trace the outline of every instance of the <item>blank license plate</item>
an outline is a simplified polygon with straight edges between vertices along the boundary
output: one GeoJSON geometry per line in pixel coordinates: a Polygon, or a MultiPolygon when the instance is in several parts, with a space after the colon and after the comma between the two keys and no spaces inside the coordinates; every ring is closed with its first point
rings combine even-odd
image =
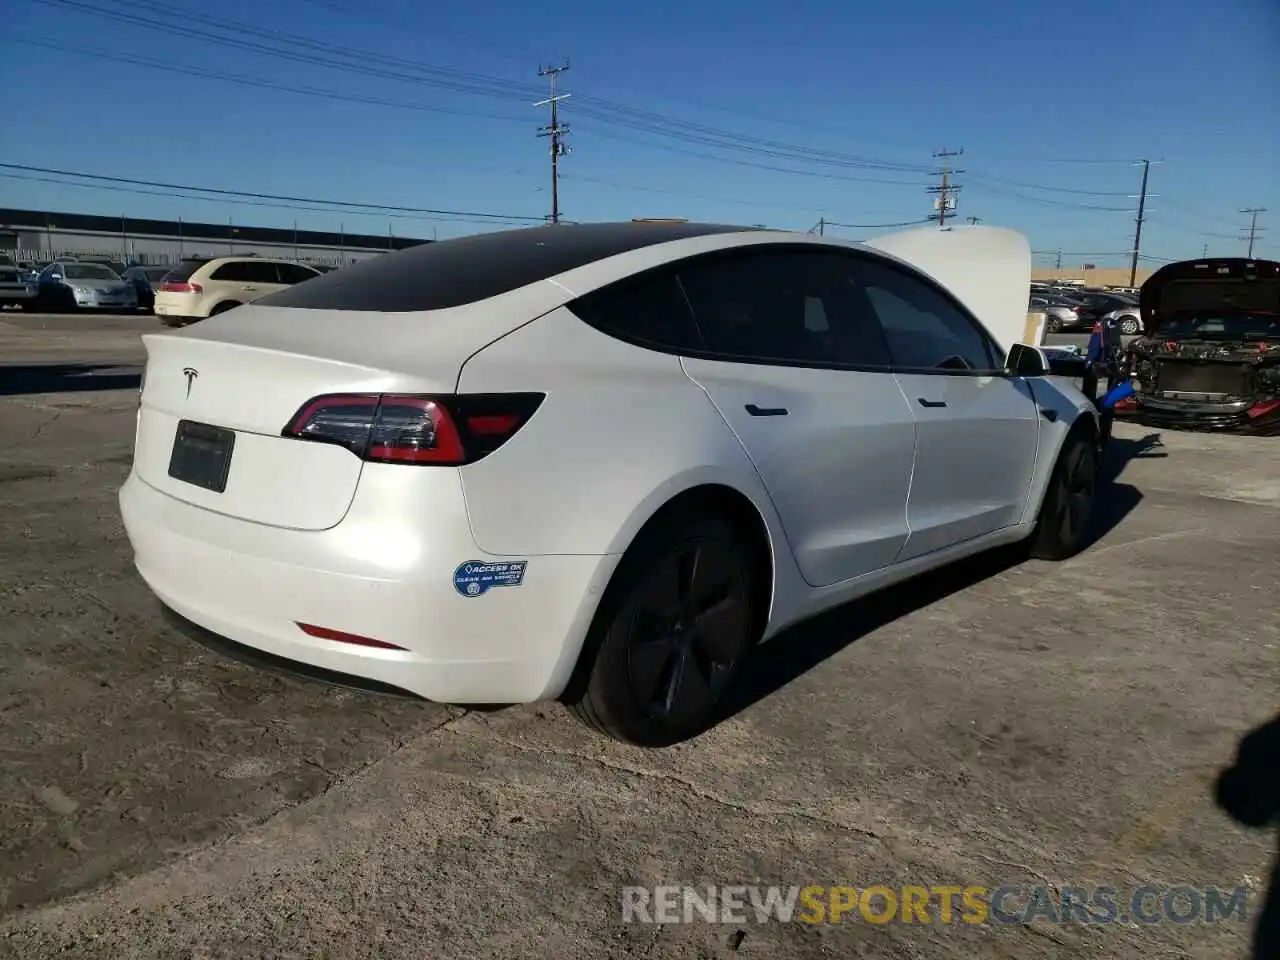
{"type": "Polygon", "coordinates": [[[177,428],[168,471],[169,477],[218,493],[225,492],[236,434],[231,430],[187,420],[181,420],[177,428]]]}

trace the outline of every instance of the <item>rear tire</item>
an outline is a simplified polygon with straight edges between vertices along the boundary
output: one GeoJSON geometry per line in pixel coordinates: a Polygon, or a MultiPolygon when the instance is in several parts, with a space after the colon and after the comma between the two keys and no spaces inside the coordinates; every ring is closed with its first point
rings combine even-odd
{"type": "Polygon", "coordinates": [[[1098,446],[1086,431],[1071,432],[1065,442],[1055,465],[1035,527],[1030,539],[1030,555],[1038,559],[1061,561],[1076,555],[1086,546],[1096,497],[1099,469],[1098,446]]]}
{"type": "Polygon", "coordinates": [[[613,739],[643,747],[661,747],[687,740],[705,731],[714,722],[718,708],[760,632],[756,612],[756,571],[749,548],[725,519],[681,510],[646,527],[620,562],[593,621],[578,670],[585,675],[582,692],[565,703],[578,720],[613,739]]]}

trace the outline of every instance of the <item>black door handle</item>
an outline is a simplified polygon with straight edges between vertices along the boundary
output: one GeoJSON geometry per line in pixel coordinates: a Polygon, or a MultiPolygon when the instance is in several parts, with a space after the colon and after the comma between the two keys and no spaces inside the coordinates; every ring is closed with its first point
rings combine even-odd
{"type": "Polygon", "coordinates": [[[931,408],[942,408],[948,406],[945,400],[931,401],[922,397],[917,400],[922,407],[931,408]]]}
{"type": "Polygon", "coordinates": [[[754,404],[748,404],[744,407],[750,415],[759,417],[772,416],[787,416],[789,411],[785,408],[766,408],[760,407],[754,404]]]}

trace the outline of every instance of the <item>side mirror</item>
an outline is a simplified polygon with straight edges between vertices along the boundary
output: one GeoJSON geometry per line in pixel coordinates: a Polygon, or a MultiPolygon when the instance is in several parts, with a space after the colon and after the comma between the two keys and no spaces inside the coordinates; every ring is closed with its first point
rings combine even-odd
{"type": "Polygon", "coordinates": [[[1040,377],[1047,376],[1050,371],[1049,361],[1044,351],[1036,347],[1021,343],[1016,343],[1011,347],[1007,356],[1005,365],[1006,371],[1012,375],[1020,377],[1040,377]]]}

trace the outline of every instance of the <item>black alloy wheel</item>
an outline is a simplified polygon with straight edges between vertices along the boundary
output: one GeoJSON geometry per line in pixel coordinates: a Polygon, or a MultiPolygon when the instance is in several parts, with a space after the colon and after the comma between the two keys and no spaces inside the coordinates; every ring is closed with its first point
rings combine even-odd
{"type": "Polygon", "coordinates": [[[599,609],[584,654],[583,666],[590,669],[581,696],[569,699],[570,708],[583,722],[618,740],[646,747],[666,746],[694,737],[709,727],[747,652],[755,645],[758,629],[754,592],[756,577],[749,552],[726,521],[713,517],[669,517],[667,521],[645,531],[623,559],[599,609]]]}
{"type": "Polygon", "coordinates": [[[699,539],[682,542],[655,568],[633,600],[627,649],[628,675],[632,693],[646,715],[664,723],[682,724],[701,714],[718,700],[742,650],[742,641],[750,624],[750,605],[746,590],[747,579],[741,555],[722,540],[699,539]]]}
{"type": "Polygon", "coordinates": [[[1076,433],[1065,442],[1049,485],[1033,537],[1032,555],[1040,559],[1065,560],[1085,548],[1097,492],[1099,464],[1097,447],[1085,433],[1076,433]]]}

